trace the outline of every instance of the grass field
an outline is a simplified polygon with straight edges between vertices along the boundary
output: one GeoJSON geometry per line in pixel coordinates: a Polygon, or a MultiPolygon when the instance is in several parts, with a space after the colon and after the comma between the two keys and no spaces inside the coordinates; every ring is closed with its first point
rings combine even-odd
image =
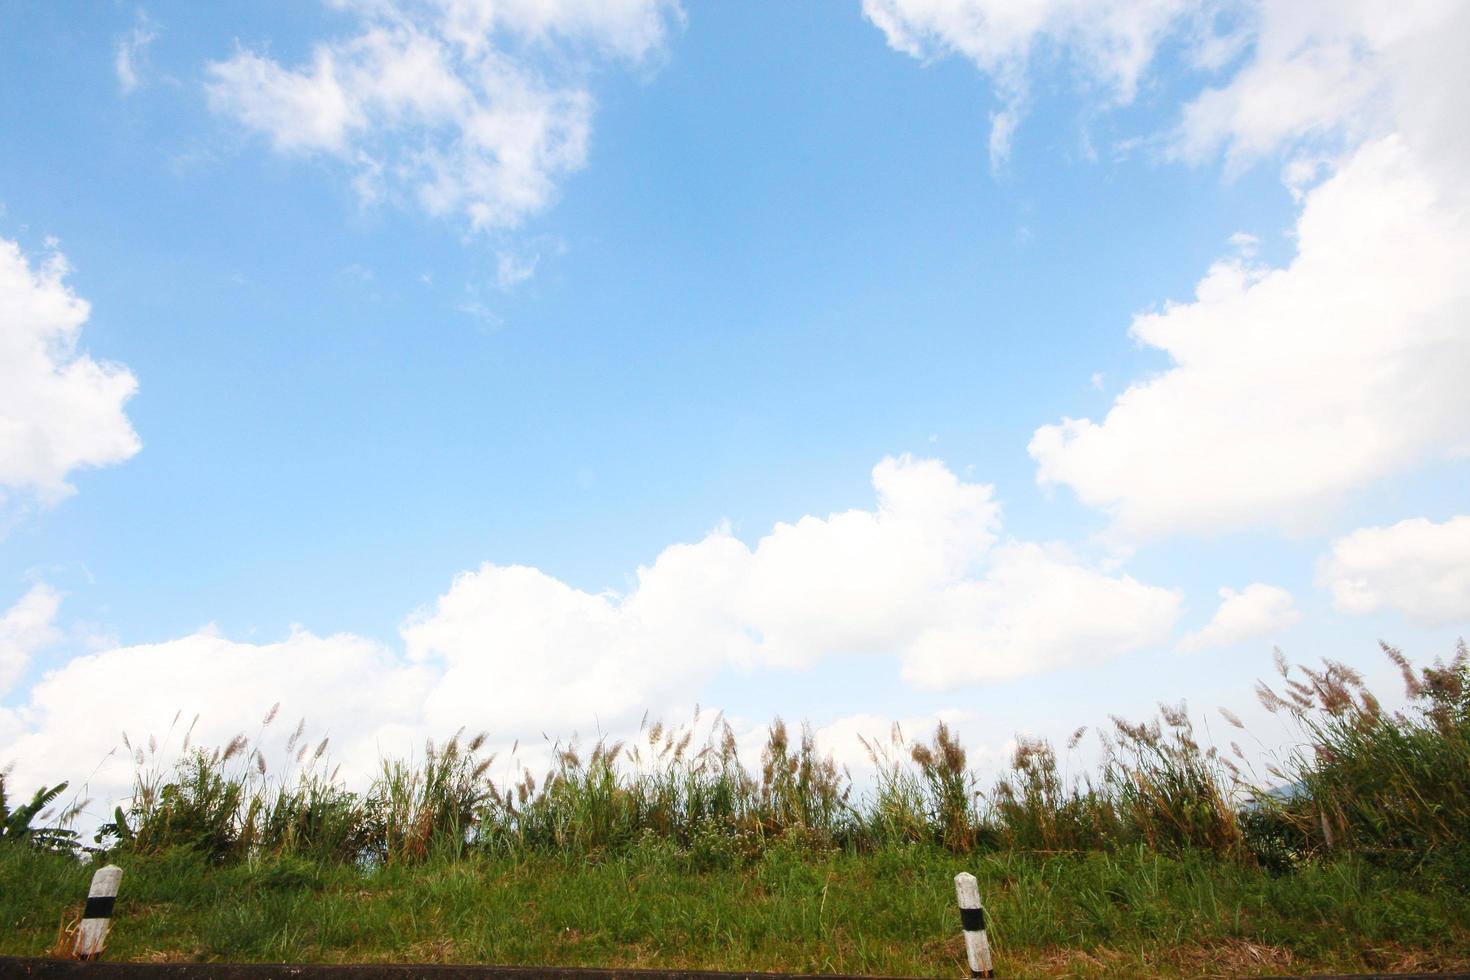
{"type": "MultiPolygon", "coordinates": [[[[976,872],[991,915],[991,937],[1004,976],[1240,975],[1303,972],[1470,968],[1470,895],[1351,859],[1313,865],[1286,877],[1204,856],[1168,857],[1139,848],[1061,858],[1006,854],[958,856],[930,845],[898,845],[859,855],[773,846],[747,868],[701,869],[680,851],[652,840],[614,856],[502,858],[480,856],[366,870],[293,858],[270,858],[217,869],[187,849],[128,861],[108,956],[136,960],[493,962],[508,964],[662,966],[952,977],[966,975],[951,876],[959,869],[976,872]]],[[[42,955],[56,944],[60,926],[78,913],[90,874],[73,861],[25,849],[7,849],[0,861],[0,954],[42,955]]]]}
{"type": "Polygon", "coordinates": [[[309,750],[298,725],[283,744],[298,768],[270,775],[258,740],[187,752],[169,772],[154,764],[158,748],[138,749],[134,797],[89,844],[43,817],[56,787],[23,805],[0,798],[0,955],[63,952],[91,873],[79,854],[126,868],[109,956],[134,960],[395,961],[674,967],[957,977],[965,972],[952,877],[962,869],[976,874],[990,915],[992,941],[1003,976],[1230,976],[1342,971],[1470,969],[1470,656],[1462,645],[1449,662],[1418,670],[1388,649],[1403,671],[1411,706],[1387,713],[1351,670],[1329,662],[1318,671],[1282,666],[1279,690],[1263,685],[1262,700],[1299,724],[1304,744],[1274,772],[1290,792],[1265,793],[1221,753],[1197,743],[1187,711],[1167,706],[1148,724],[1114,720],[1102,769],[1079,780],[1063,780],[1051,745],[1024,740],[1000,781],[981,788],[960,745],[944,727],[895,756],[876,747],[877,785],[863,794],[803,736],[773,723],[759,769],[742,767],[727,727],[702,746],[654,724],[631,745],[564,746],[547,776],[496,787],[479,738],[452,737],[415,764],[389,759],[366,791],[352,791],[331,777],[324,742],[309,750]]]}

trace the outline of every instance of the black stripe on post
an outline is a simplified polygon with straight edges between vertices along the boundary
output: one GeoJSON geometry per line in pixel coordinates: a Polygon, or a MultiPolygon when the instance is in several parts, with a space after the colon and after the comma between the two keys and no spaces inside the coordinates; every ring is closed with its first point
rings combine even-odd
{"type": "Polygon", "coordinates": [[[994,977],[994,973],[986,928],[986,918],[975,876],[967,872],[955,874],[954,880],[957,903],[960,909],[967,959],[971,977],[980,978],[994,977]]]}
{"type": "Polygon", "coordinates": [[[122,873],[122,869],[114,865],[108,865],[97,870],[92,876],[82,918],[76,928],[73,955],[78,960],[88,960],[100,957],[104,949],[122,873]]]}
{"type": "Polygon", "coordinates": [[[94,918],[110,918],[113,913],[116,901],[115,896],[92,896],[87,898],[81,918],[87,919],[94,918]]]}

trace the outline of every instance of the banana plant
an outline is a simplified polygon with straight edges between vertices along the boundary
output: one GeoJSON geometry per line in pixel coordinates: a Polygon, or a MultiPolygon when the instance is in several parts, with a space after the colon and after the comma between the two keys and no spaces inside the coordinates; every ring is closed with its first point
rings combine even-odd
{"type": "Polygon", "coordinates": [[[67,787],[69,783],[63,782],[49,789],[43,787],[37,790],[29,803],[12,807],[7,797],[4,777],[0,774],[0,845],[25,843],[42,850],[68,853],[75,849],[77,833],[66,828],[33,826],[33,822],[67,787]]]}
{"type": "Polygon", "coordinates": [[[133,828],[128,823],[127,815],[122,806],[117,806],[114,811],[113,820],[103,823],[98,829],[94,837],[96,843],[111,846],[124,846],[132,844],[136,841],[136,835],[133,828]],[[109,844],[109,839],[115,843],[109,844]]]}

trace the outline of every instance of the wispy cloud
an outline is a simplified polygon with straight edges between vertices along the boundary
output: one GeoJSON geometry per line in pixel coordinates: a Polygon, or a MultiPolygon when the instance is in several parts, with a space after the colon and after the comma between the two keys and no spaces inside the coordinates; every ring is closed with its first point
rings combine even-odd
{"type": "Polygon", "coordinates": [[[870,22],[882,30],[891,48],[927,62],[955,54],[969,59],[994,82],[1000,107],[990,114],[989,151],[993,168],[1000,169],[1011,154],[1013,139],[1029,104],[1031,62],[1039,50],[1048,49],[1070,55],[1082,79],[1101,90],[1107,102],[1120,105],[1131,102],[1158,46],[1181,21],[1199,23],[1200,8],[1189,0],[1103,0],[1087,3],[1052,0],[1016,3],[1006,0],[863,0],[863,12],[870,22]]]}
{"type": "Polygon", "coordinates": [[[116,42],[114,50],[114,69],[123,94],[129,94],[145,83],[145,75],[148,65],[148,49],[157,36],[156,26],[143,10],[138,10],[135,26],[123,37],[116,42]]]}
{"type": "Polygon", "coordinates": [[[634,0],[605,4],[502,4],[479,0],[387,0],[343,4],[358,16],[358,33],[318,43],[307,63],[292,68],[247,48],[208,66],[208,97],[215,111],[267,136],[277,152],[331,158],[345,165],[354,191],[365,201],[392,200],[415,204],[432,215],[458,215],[475,231],[514,227],[549,204],[559,179],[585,165],[594,103],[587,81],[591,65],[607,60],[638,63],[662,43],[669,22],[678,16],[677,6],[665,0],[634,0]]]}
{"type": "Polygon", "coordinates": [[[496,271],[496,287],[503,291],[507,291],[528,280],[534,276],[540,257],[539,253],[523,254],[502,250],[497,254],[496,271]]]}

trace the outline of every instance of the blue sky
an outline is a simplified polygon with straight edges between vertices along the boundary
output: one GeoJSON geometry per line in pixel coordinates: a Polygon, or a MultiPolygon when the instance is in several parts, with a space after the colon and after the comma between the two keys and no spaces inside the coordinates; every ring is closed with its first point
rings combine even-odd
{"type": "Polygon", "coordinates": [[[347,756],[465,723],[501,738],[633,726],[644,708],[677,716],[699,701],[755,726],[778,712],[826,726],[833,749],[858,718],[949,718],[996,759],[1016,730],[1052,735],[1170,699],[1243,711],[1275,644],[1301,660],[1333,655],[1380,675],[1379,636],[1423,659],[1448,653],[1470,619],[1469,427],[1467,293],[1454,268],[1468,253],[1453,86],[1439,77],[1467,23],[1454,4],[1419,3],[1385,22],[1364,5],[1112,4],[874,1],[864,4],[480,3],[470,0],[320,4],[11,6],[0,21],[0,236],[10,247],[1,326],[14,357],[0,416],[18,436],[0,439],[0,756],[40,778],[37,755],[91,771],[121,731],[163,730],[178,708],[224,739],[278,701],[336,735],[347,756]],[[130,398],[56,381],[79,362],[136,381],[130,398]],[[85,318],[22,312],[39,295],[85,300],[85,318]],[[886,505],[875,504],[875,466],[893,478],[886,505]]]}

